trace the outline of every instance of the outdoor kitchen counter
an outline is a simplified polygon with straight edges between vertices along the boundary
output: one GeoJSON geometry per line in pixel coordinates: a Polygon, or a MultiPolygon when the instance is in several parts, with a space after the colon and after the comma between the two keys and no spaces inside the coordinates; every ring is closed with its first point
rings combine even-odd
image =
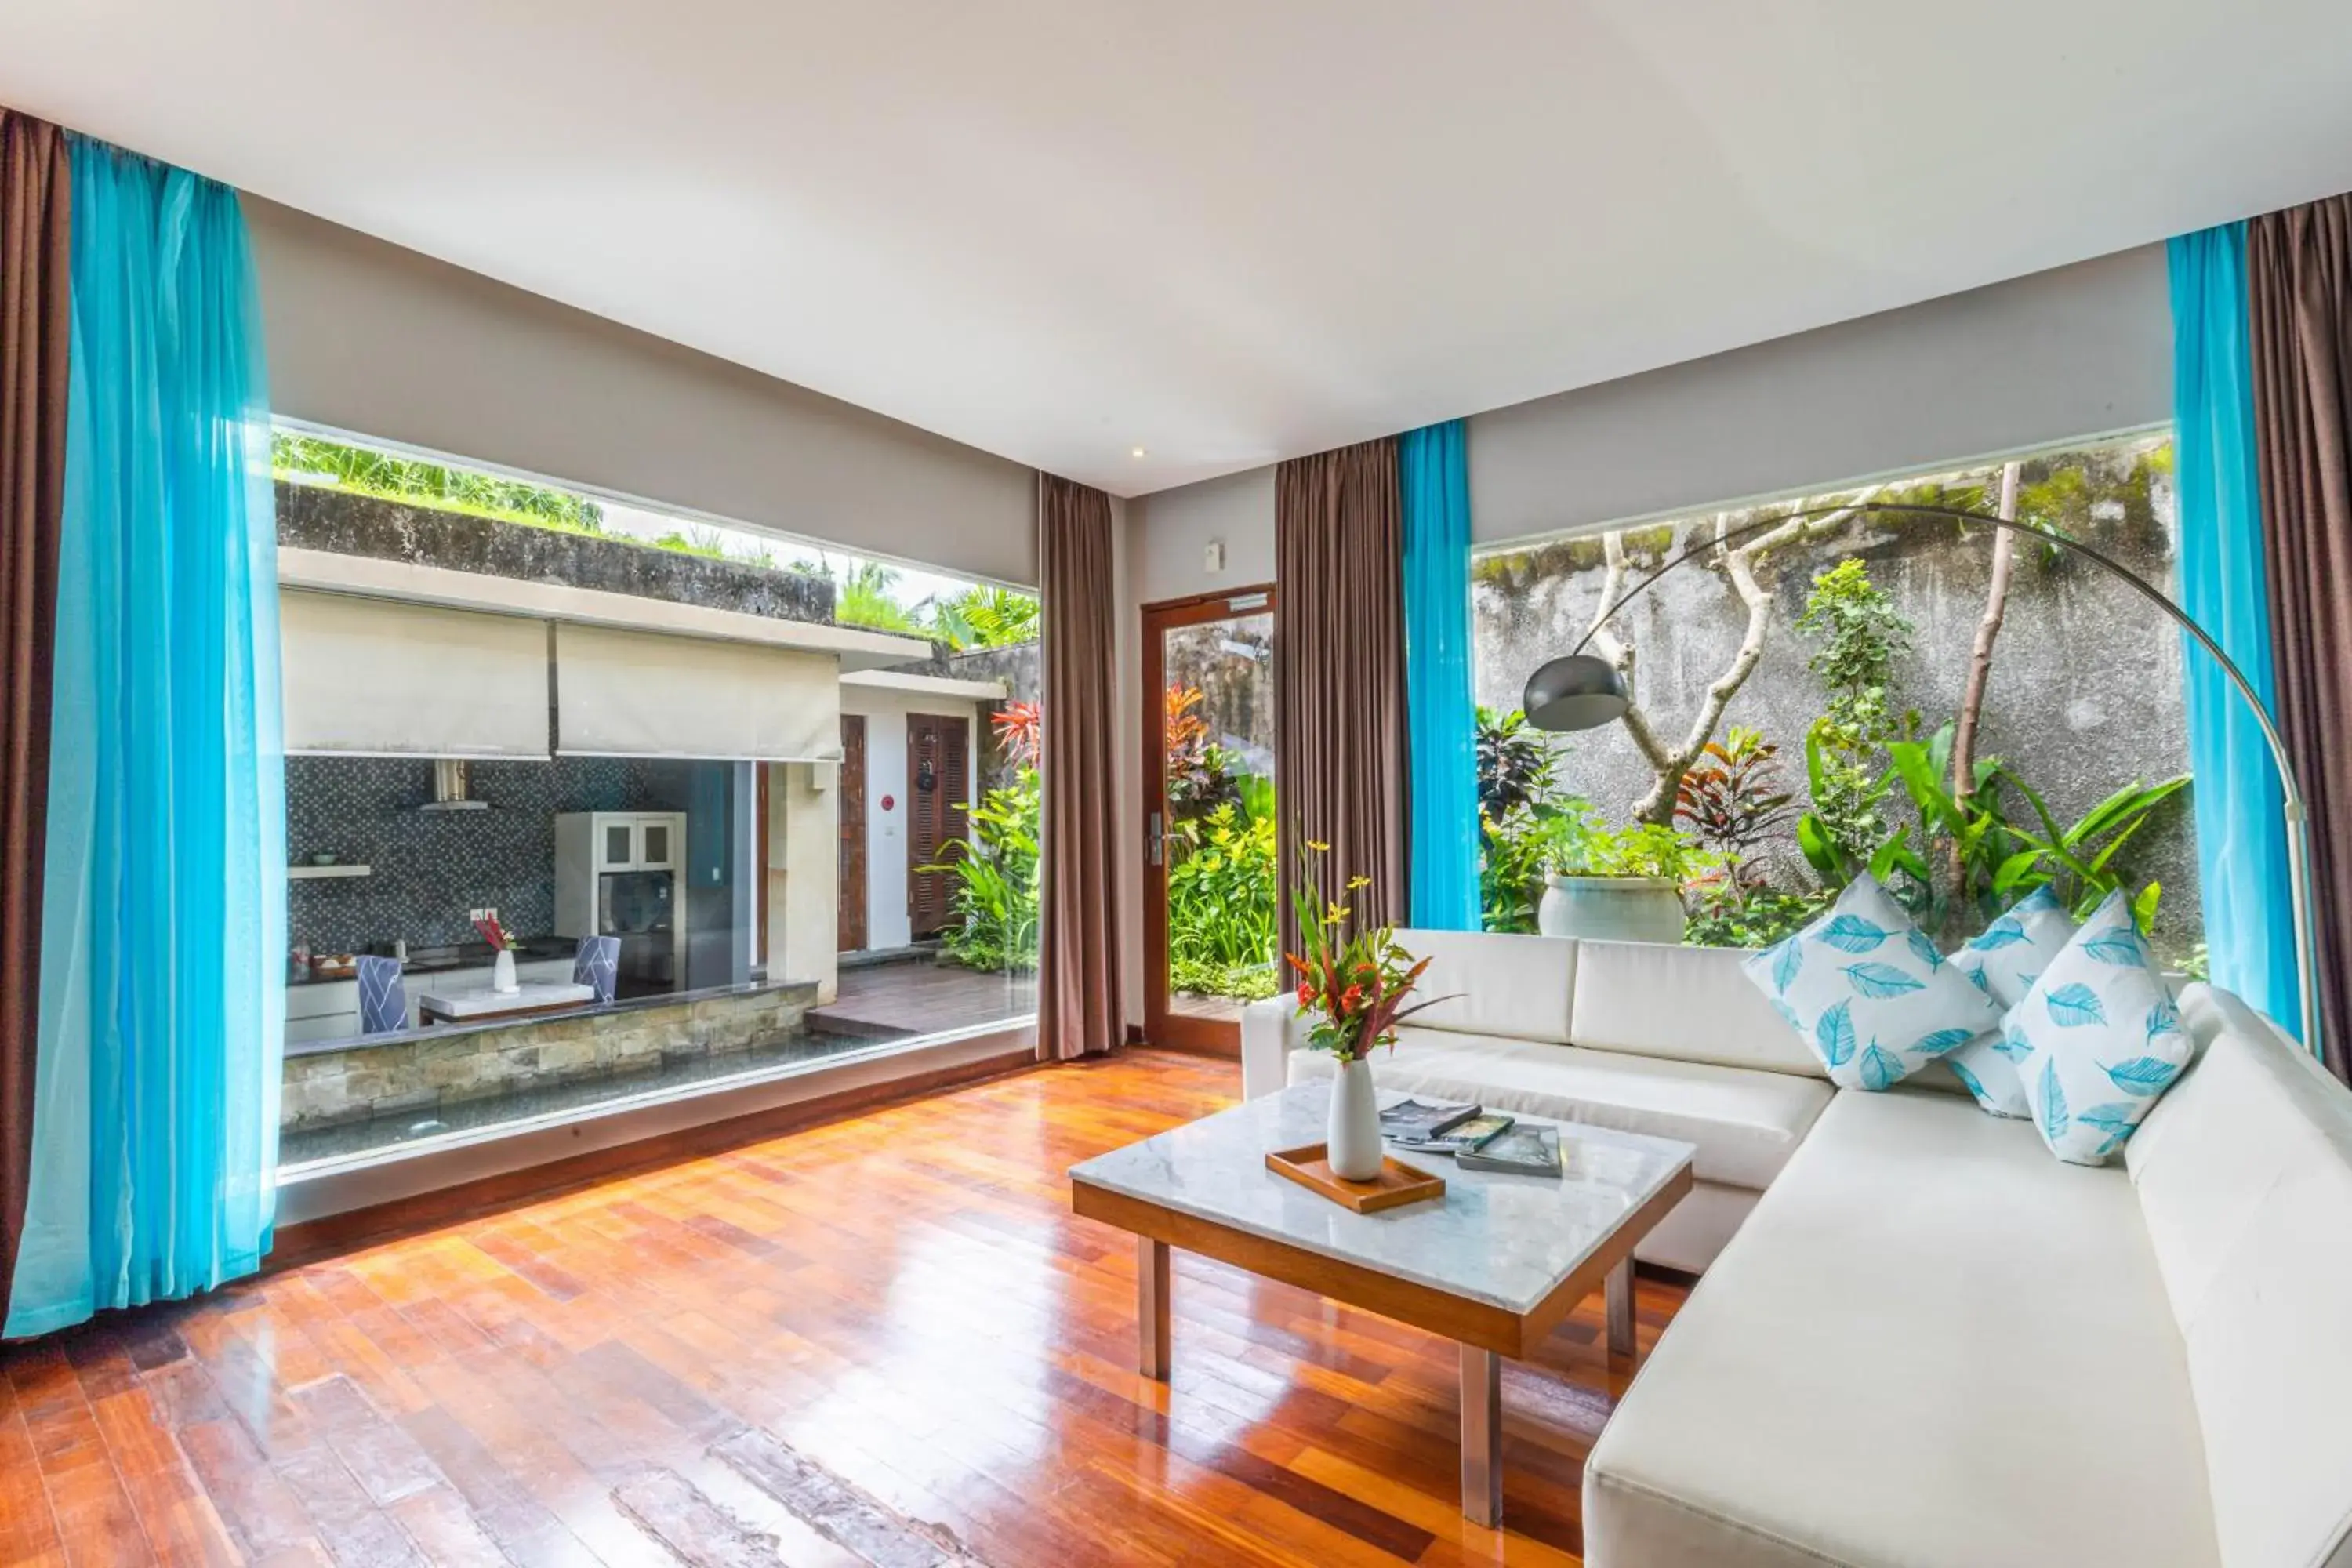
{"type": "Polygon", "coordinates": [[[281,1126],[289,1130],[320,1127],[584,1079],[650,1072],[667,1060],[743,1052],[780,1043],[803,1032],[803,1017],[817,997],[814,981],[759,981],[578,1006],[561,1013],[432,1026],[288,1045],[281,1126]]]}

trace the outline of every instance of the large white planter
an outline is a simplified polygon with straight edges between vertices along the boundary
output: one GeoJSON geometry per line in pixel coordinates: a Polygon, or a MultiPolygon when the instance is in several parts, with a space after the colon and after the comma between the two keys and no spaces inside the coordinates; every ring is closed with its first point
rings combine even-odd
{"type": "Polygon", "coordinates": [[[1685,930],[1685,913],[1675,881],[1660,878],[1548,877],[1538,911],[1538,930],[1547,936],[1679,944],[1685,930]]]}
{"type": "Polygon", "coordinates": [[[1327,1134],[1327,1159],[1334,1174],[1345,1181],[1371,1181],[1379,1175],[1383,1159],[1377,1100],[1370,1061],[1359,1059],[1341,1066],[1331,1088],[1327,1134]]]}

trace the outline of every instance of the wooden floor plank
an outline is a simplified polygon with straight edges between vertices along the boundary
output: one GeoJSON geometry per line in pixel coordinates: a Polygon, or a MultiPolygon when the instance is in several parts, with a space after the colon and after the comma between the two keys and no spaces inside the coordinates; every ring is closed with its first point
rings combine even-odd
{"type": "MultiPolygon", "coordinates": [[[[530,1568],[653,1568],[777,1561],[845,1568],[871,1555],[988,1563],[1327,1568],[1569,1567],[1580,1547],[1580,1466],[1629,1376],[1604,1355],[1599,1302],[1583,1303],[1505,1384],[1506,1530],[1472,1527],[1459,1514],[1455,1351],[1434,1337],[1205,1259],[1179,1255],[1173,1277],[1174,1377],[1161,1384],[1134,1372],[1134,1251],[1128,1238],[1068,1213],[1068,1164],[1232,1102],[1231,1063],[1135,1051],[1119,1058],[1008,1077],[550,1196],[0,1352],[0,1563],[516,1563],[530,1568]]],[[[1651,1343],[1683,1300],[1678,1284],[1641,1280],[1639,1335],[1651,1343]]]]}

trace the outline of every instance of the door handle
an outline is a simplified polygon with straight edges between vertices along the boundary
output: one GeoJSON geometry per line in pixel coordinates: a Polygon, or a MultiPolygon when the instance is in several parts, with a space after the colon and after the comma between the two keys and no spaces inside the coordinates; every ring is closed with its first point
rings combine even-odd
{"type": "Polygon", "coordinates": [[[1148,864],[1154,867],[1164,865],[1164,842],[1163,814],[1158,810],[1149,813],[1147,827],[1147,847],[1148,864]]]}

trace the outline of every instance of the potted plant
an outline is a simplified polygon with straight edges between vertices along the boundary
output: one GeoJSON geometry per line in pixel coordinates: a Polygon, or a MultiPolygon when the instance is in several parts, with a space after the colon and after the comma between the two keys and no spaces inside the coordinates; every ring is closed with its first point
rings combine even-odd
{"type": "Polygon", "coordinates": [[[1297,1017],[1314,1019],[1307,1043],[1337,1058],[1339,1068],[1330,1098],[1326,1155],[1333,1174],[1345,1181],[1371,1181],[1379,1175],[1383,1159],[1376,1096],[1368,1057],[1376,1047],[1395,1044],[1395,1026],[1439,999],[1404,1005],[1430,961],[1414,962],[1395,941],[1392,928],[1363,921],[1356,899],[1370,879],[1360,875],[1348,878],[1338,900],[1329,896],[1321,868],[1329,846],[1309,840],[1300,855],[1300,876],[1291,892],[1302,952],[1284,955],[1298,976],[1297,1017]]]}
{"type": "Polygon", "coordinates": [[[1681,886],[1698,858],[1695,848],[1671,826],[1638,823],[1616,828],[1587,823],[1581,832],[1558,839],[1559,849],[1547,860],[1544,892],[1538,912],[1538,930],[1545,935],[1679,944],[1687,923],[1681,886]]]}

